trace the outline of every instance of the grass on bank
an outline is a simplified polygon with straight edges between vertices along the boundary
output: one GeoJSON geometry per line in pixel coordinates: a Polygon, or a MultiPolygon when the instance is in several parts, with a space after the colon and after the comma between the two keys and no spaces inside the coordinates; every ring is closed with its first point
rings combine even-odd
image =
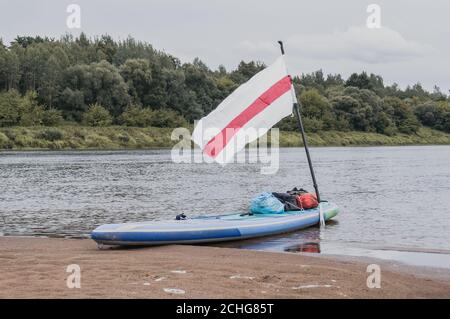
{"type": "MultiPolygon", "coordinates": [[[[18,127],[0,128],[0,149],[7,150],[22,150],[45,149],[53,150],[74,149],[138,149],[172,147],[177,141],[171,141],[172,128],[161,128],[151,127],[143,128],[119,126],[99,127],[71,126],[45,127],[18,127]]],[[[398,134],[394,136],[388,136],[380,134],[363,132],[348,132],[326,131],[315,133],[308,133],[308,140],[311,146],[370,146],[383,145],[450,144],[450,134],[428,128],[421,128],[417,134],[413,135],[398,134]]],[[[301,139],[298,132],[280,132],[280,147],[287,147],[301,146],[301,139]]]]}

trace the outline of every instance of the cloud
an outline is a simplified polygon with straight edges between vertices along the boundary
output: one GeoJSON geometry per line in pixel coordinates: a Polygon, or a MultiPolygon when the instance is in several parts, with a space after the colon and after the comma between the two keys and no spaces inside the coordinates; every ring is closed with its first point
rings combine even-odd
{"type": "MultiPolygon", "coordinates": [[[[286,45],[289,49],[290,55],[296,54],[309,58],[321,60],[351,60],[366,63],[385,63],[403,61],[418,57],[423,57],[431,54],[437,51],[432,46],[405,39],[400,33],[387,27],[383,27],[378,29],[370,29],[364,26],[353,26],[345,31],[337,31],[327,34],[299,34],[288,37],[285,41],[286,45]]],[[[241,48],[254,52],[272,52],[278,49],[273,42],[257,42],[245,41],[241,43],[241,48]]]]}

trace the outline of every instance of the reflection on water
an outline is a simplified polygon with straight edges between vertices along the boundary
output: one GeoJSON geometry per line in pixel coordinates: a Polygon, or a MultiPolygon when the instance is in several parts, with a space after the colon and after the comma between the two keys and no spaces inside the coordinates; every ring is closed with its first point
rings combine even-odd
{"type": "Polygon", "coordinates": [[[285,248],[284,251],[288,252],[297,253],[320,253],[320,243],[308,242],[307,243],[303,243],[299,244],[291,245],[285,248]]]}
{"type": "MultiPolygon", "coordinates": [[[[417,266],[444,268],[450,270],[450,251],[437,249],[431,250],[407,247],[388,248],[378,247],[377,246],[367,247],[352,243],[343,243],[320,240],[322,230],[316,226],[296,232],[267,237],[258,238],[240,241],[235,241],[215,244],[214,246],[266,251],[296,253],[307,253],[329,255],[339,255],[343,256],[373,258],[387,260],[417,266]]],[[[327,230],[337,225],[337,221],[329,221],[326,225],[327,230]]]]}
{"type": "MultiPolygon", "coordinates": [[[[294,253],[321,253],[321,231],[319,227],[315,226],[299,231],[281,234],[273,236],[263,237],[244,240],[226,242],[213,244],[216,246],[235,248],[256,250],[275,251],[282,251],[294,253]]],[[[327,222],[327,227],[332,227],[338,224],[338,222],[332,220],[327,222]]]]}

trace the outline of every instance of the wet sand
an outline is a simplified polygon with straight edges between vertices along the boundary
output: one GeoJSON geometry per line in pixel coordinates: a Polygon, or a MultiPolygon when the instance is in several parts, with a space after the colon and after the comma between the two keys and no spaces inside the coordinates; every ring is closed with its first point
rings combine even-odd
{"type": "Polygon", "coordinates": [[[426,272],[402,271],[381,263],[381,288],[369,289],[366,284],[368,274],[366,268],[369,261],[344,260],[284,253],[277,253],[204,246],[165,246],[148,248],[99,250],[94,242],[89,240],[21,237],[0,237],[0,298],[432,298],[450,298],[450,276],[443,278],[427,276],[426,272]],[[81,288],[68,289],[66,283],[69,274],[66,270],[69,264],[78,264],[81,269],[81,288]]]}

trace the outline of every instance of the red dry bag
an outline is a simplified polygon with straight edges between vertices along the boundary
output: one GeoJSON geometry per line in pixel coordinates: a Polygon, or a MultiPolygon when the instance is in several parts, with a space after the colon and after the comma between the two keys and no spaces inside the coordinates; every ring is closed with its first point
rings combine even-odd
{"type": "Polygon", "coordinates": [[[296,198],[297,204],[300,208],[305,209],[309,209],[317,207],[319,203],[318,202],[315,194],[307,193],[299,195],[296,198]]]}

